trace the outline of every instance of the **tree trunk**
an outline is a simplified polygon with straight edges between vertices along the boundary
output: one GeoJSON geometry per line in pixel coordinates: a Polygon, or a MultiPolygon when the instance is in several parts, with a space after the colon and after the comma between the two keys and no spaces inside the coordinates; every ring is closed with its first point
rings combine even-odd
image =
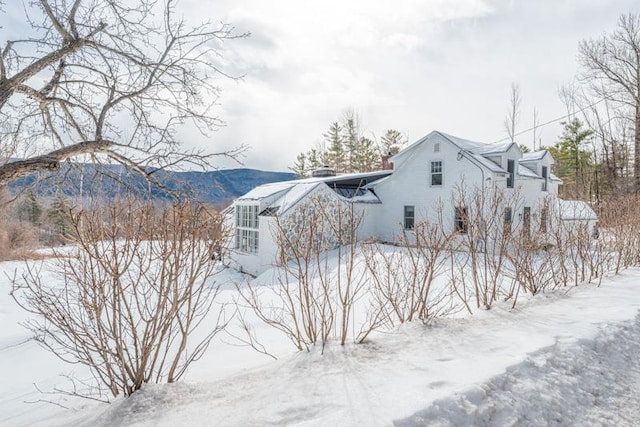
{"type": "Polygon", "coordinates": [[[100,140],[98,141],[86,141],[60,148],[44,155],[22,160],[12,162],[4,164],[0,164],[0,186],[10,183],[10,182],[35,172],[58,169],[61,162],[80,155],[86,154],[106,152],[114,143],[112,141],[100,140]]]}
{"type": "Polygon", "coordinates": [[[634,152],[634,189],[636,194],[640,194],[640,105],[637,101],[635,111],[635,129],[634,152]]]}

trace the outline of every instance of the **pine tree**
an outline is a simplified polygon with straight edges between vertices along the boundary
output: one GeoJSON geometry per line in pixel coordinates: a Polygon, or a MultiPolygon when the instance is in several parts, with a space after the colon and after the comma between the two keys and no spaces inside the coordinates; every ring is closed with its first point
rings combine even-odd
{"type": "Polygon", "coordinates": [[[70,207],[65,197],[61,193],[57,193],[47,212],[47,217],[55,233],[62,237],[67,236],[70,231],[70,207]]]}
{"type": "Polygon", "coordinates": [[[336,173],[366,172],[379,169],[382,163],[381,157],[397,153],[407,142],[407,138],[399,131],[392,129],[386,131],[379,144],[374,143],[371,139],[364,137],[360,128],[358,117],[351,109],[344,113],[342,122],[334,121],[323,135],[324,140],[314,148],[306,152],[298,154],[296,161],[290,169],[301,177],[308,176],[319,167],[326,166],[332,167],[336,173]]]}
{"type": "Polygon", "coordinates": [[[40,204],[37,199],[36,194],[31,190],[27,195],[25,199],[18,205],[17,212],[18,218],[23,221],[27,221],[35,225],[40,225],[41,221],[42,212],[42,208],[40,204]]]}
{"type": "Polygon", "coordinates": [[[307,168],[310,173],[316,170],[320,167],[325,165],[326,161],[326,155],[320,154],[318,149],[312,148],[307,155],[307,168]]]}
{"type": "Polygon", "coordinates": [[[298,178],[306,178],[309,174],[309,170],[307,162],[307,155],[304,153],[300,153],[297,157],[293,167],[289,169],[296,174],[298,178]]]}
{"type": "Polygon", "coordinates": [[[388,129],[382,137],[380,141],[380,152],[381,156],[385,156],[397,154],[398,151],[407,143],[407,139],[402,133],[397,130],[393,129],[388,129]]]}
{"type": "Polygon", "coordinates": [[[348,110],[344,116],[344,122],[342,127],[343,131],[343,139],[344,149],[347,165],[345,172],[352,172],[357,170],[358,158],[358,152],[360,141],[360,130],[357,115],[352,110],[348,110]]]}
{"type": "Polygon", "coordinates": [[[344,173],[347,169],[347,161],[343,143],[342,132],[342,128],[338,122],[333,122],[328,131],[323,135],[327,145],[327,161],[328,165],[334,168],[337,173],[344,173]]]}
{"type": "Polygon", "coordinates": [[[573,196],[584,197],[589,186],[588,182],[593,171],[594,167],[592,159],[592,153],[584,149],[583,146],[590,141],[593,131],[589,129],[584,129],[582,122],[577,119],[574,119],[568,122],[562,122],[564,127],[559,142],[549,149],[556,162],[555,169],[555,174],[564,181],[563,191],[570,193],[573,196]]]}
{"type": "Polygon", "coordinates": [[[374,143],[371,139],[365,137],[361,137],[356,151],[355,166],[355,171],[362,172],[370,172],[379,169],[381,165],[379,153],[374,143]]]}

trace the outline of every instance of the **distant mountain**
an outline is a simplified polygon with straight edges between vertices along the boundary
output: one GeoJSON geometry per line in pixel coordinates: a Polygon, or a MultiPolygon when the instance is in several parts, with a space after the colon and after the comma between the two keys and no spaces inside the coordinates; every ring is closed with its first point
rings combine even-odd
{"type": "Polygon", "coordinates": [[[256,186],[268,183],[296,179],[295,174],[286,172],[274,172],[249,169],[230,169],[201,172],[197,171],[175,172],[159,170],[151,174],[160,186],[151,186],[141,175],[126,170],[123,166],[115,165],[73,163],[64,165],[59,171],[33,174],[9,184],[9,191],[14,194],[26,190],[35,192],[40,197],[52,197],[58,191],[71,198],[87,197],[89,194],[111,199],[128,194],[156,200],[174,200],[173,193],[179,193],[183,197],[214,204],[224,204],[244,194],[256,186]]]}

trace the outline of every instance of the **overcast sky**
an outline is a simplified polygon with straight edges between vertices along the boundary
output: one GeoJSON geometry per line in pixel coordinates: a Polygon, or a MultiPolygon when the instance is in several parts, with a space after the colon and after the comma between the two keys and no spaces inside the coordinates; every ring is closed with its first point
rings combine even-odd
{"type": "MultiPolygon", "coordinates": [[[[220,80],[223,91],[218,112],[227,125],[206,140],[197,135],[187,137],[190,145],[217,151],[245,144],[250,146],[243,161],[245,167],[283,171],[292,165],[298,152],[306,151],[322,140],[322,133],[350,107],[358,113],[366,136],[377,139],[390,127],[402,131],[412,143],[434,129],[481,142],[494,142],[507,136],[503,123],[508,111],[511,82],[519,83],[522,99],[519,131],[533,126],[533,108],[537,109],[540,123],[564,116],[565,109],[558,96],[559,86],[572,81],[578,69],[577,50],[579,40],[599,36],[614,28],[620,14],[640,11],[639,0],[325,0],[321,1],[281,0],[179,0],[180,10],[189,22],[220,21],[234,25],[239,33],[249,30],[251,37],[225,43],[220,65],[225,71],[246,76],[240,81],[220,80]]],[[[7,0],[4,27],[13,25],[7,20],[23,16],[21,0],[7,0]]],[[[552,145],[562,129],[558,123],[538,130],[543,144],[552,145]]],[[[519,137],[517,142],[532,146],[532,136],[530,132],[519,137]]],[[[239,166],[221,162],[224,167],[239,166]]]]}
{"type": "MultiPolygon", "coordinates": [[[[320,2],[245,0],[214,1],[186,0],[185,9],[231,23],[241,31],[251,31],[251,38],[228,43],[224,53],[227,66],[247,74],[243,81],[224,85],[220,113],[227,124],[209,143],[214,149],[246,143],[252,147],[243,160],[247,167],[271,170],[286,170],[294,161],[297,153],[307,150],[319,141],[331,122],[339,118],[346,108],[353,108],[360,116],[367,136],[379,138],[385,129],[394,128],[404,132],[412,142],[435,129],[472,140],[493,142],[506,136],[503,123],[508,108],[511,82],[519,83],[522,99],[519,129],[532,127],[534,106],[538,111],[540,123],[565,115],[565,109],[558,97],[558,87],[573,80],[578,68],[576,58],[578,41],[599,36],[615,27],[619,14],[640,10],[637,0],[422,0],[372,1],[325,0],[320,2]]],[[[543,144],[554,144],[561,129],[558,124],[539,130],[543,144]]],[[[532,134],[524,134],[517,142],[532,145],[532,134]]]]}

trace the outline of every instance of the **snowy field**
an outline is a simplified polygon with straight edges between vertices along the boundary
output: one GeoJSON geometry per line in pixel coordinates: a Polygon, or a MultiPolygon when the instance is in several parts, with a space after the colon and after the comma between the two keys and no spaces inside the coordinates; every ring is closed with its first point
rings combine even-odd
{"type": "MultiPolygon", "coordinates": [[[[230,334],[218,334],[204,358],[192,365],[184,381],[178,384],[145,387],[128,399],[118,399],[110,405],[48,393],[55,388],[69,390],[68,374],[83,379],[88,373],[81,367],[65,364],[38,346],[18,323],[27,317],[9,296],[9,276],[23,268],[21,262],[0,263],[0,378],[0,425],[75,425],[98,426],[127,425],[213,425],[228,426],[267,425],[400,425],[640,425],[640,280],[640,269],[632,269],[604,279],[600,287],[586,284],[521,300],[515,310],[508,304],[498,304],[490,311],[476,311],[473,316],[437,320],[432,326],[408,324],[386,332],[374,332],[365,344],[341,347],[333,342],[325,351],[296,352],[286,338],[251,318],[257,336],[278,361],[241,344],[230,334]]],[[[238,296],[231,282],[243,278],[228,270],[218,280],[225,283],[219,302],[231,302],[238,296]]],[[[233,324],[229,331],[236,336],[240,333],[238,325],[233,324]]]]}

